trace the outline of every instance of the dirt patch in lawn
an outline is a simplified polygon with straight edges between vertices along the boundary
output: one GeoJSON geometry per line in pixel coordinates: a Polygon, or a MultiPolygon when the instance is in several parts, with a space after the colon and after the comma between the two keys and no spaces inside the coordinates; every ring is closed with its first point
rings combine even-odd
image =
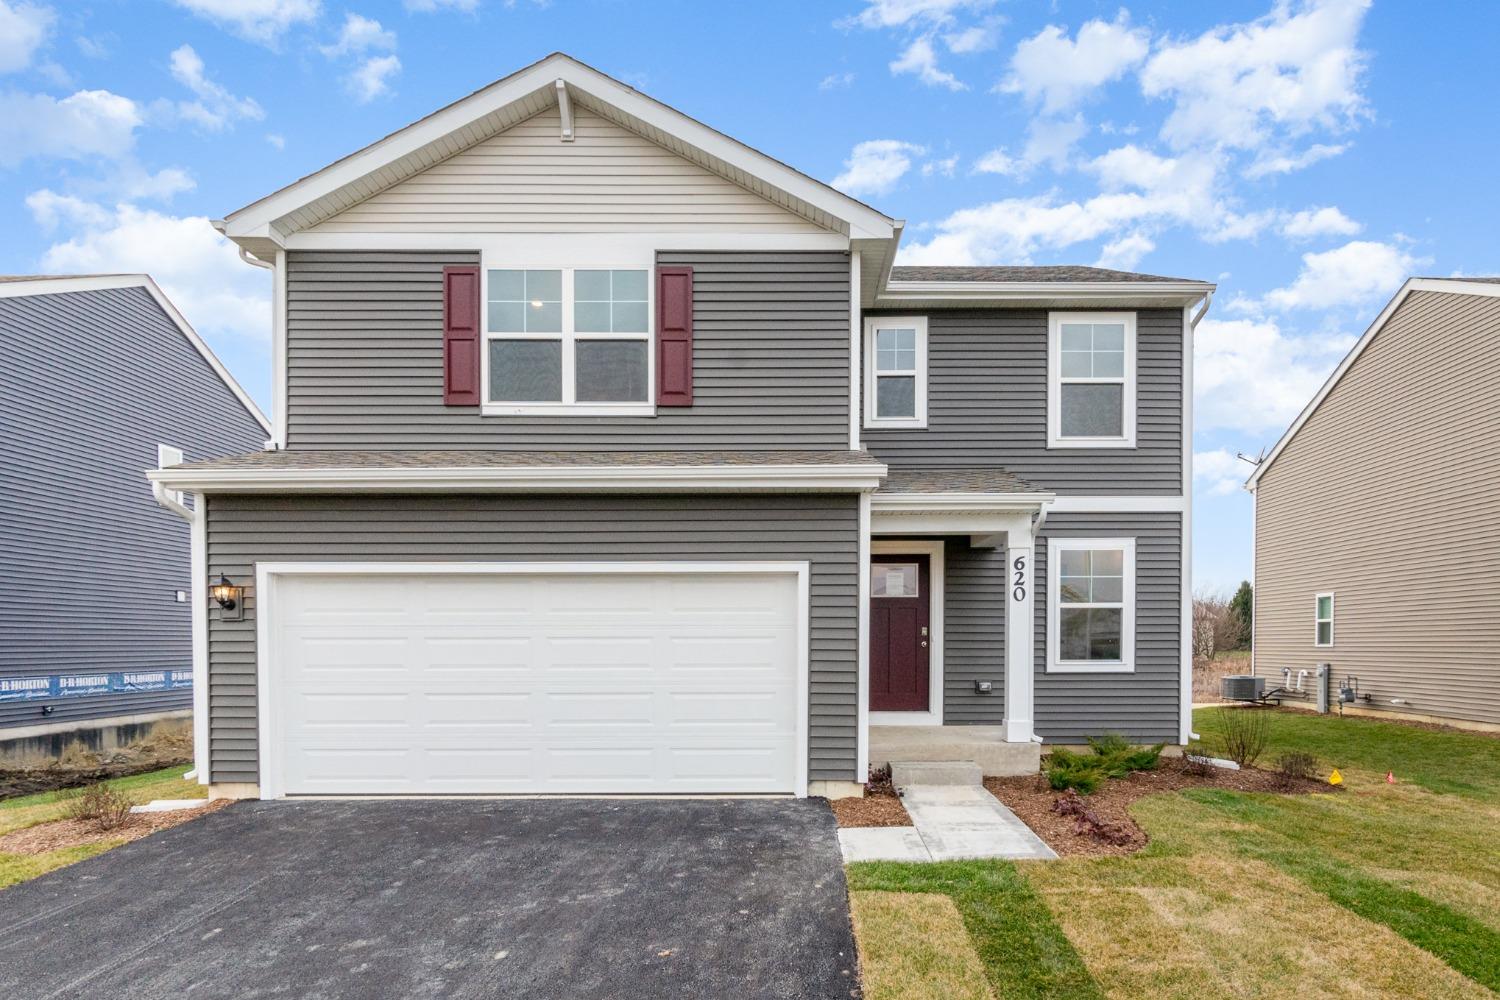
{"type": "Polygon", "coordinates": [[[38,855],[64,849],[101,843],[129,842],[217,811],[231,804],[233,800],[219,799],[194,808],[156,813],[132,813],[120,826],[102,831],[90,822],[72,819],[64,819],[38,824],[0,836],[0,854],[38,855]]]}
{"type": "Polygon", "coordinates": [[[1236,791],[1294,794],[1332,791],[1332,787],[1319,780],[1289,780],[1273,772],[1255,769],[1228,770],[1210,767],[1205,774],[1184,759],[1163,757],[1157,770],[1134,772],[1123,778],[1107,780],[1098,791],[1080,799],[1100,823],[1118,834],[1118,844],[1090,833],[1077,816],[1060,813],[1054,806],[1064,794],[1051,789],[1044,774],[1009,777],[986,777],[983,785],[1061,856],[1121,856],[1137,852],[1149,842],[1149,837],[1129,814],[1130,804],[1149,795],[1195,788],[1213,788],[1236,791]]]}
{"type": "Polygon", "coordinates": [[[848,798],[831,800],[830,804],[835,814],[839,827],[847,828],[862,827],[896,827],[913,825],[891,781],[890,767],[872,769],[870,781],[866,785],[866,792],[864,798],[848,798]]]}
{"type": "Polygon", "coordinates": [[[190,766],[193,758],[192,731],[185,729],[154,733],[135,744],[103,754],[97,754],[75,746],[71,747],[58,759],[19,768],[0,768],[0,800],[32,794],[85,786],[101,781],[130,776],[177,765],[190,766]]]}

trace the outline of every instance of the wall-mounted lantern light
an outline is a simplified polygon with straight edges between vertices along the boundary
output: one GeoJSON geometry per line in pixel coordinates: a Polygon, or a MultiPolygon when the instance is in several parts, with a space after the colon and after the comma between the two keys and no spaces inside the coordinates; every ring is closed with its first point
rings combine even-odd
{"type": "Polygon", "coordinates": [[[225,576],[221,574],[220,580],[210,587],[210,594],[221,610],[221,617],[225,620],[240,620],[242,616],[242,602],[243,588],[236,586],[225,576]]]}

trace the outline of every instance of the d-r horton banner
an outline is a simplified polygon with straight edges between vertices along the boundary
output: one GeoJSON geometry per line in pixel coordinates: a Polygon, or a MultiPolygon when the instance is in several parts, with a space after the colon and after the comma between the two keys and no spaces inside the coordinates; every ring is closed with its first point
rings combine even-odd
{"type": "Polygon", "coordinates": [[[192,687],[192,670],[175,670],[106,672],[21,676],[0,676],[0,703],[22,701],[45,700],[92,695],[184,689],[192,687]]]}

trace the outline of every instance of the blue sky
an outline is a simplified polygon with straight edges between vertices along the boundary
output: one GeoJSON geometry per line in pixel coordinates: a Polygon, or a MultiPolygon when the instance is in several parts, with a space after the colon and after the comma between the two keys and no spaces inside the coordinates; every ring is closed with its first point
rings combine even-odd
{"type": "Polygon", "coordinates": [[[1491,104],[1500,80],[1492,43],[1500,34],[1500,6],[1379,2],[1019,3],[1000,0],[858,0],[740,4],[501,0],[94,0],[86,3],[0,0],[0,272],[139,270],[151,271],[249,390],[268,401],[269,278],[239,261],[206,223],[558,48],[730,134],[907,220],[904,263],[1096,263],[1219,282],[1221,292],[1198,334],[1195,563],[1200,588],[1227,588],[1249,573],[1249,497],[1236,487],[1248,469],[1232,456],[1270,446],[1406,274],[1500,274],[1493,178],[1499,158],[1491,104]]]}

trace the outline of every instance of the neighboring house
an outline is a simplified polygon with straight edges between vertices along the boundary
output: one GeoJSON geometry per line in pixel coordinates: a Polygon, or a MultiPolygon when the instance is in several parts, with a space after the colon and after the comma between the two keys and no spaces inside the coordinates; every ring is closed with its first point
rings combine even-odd
{"type": "Polygon", "coordinates": [[[1191,312],[1213,285],[1089,268],[894,268],[901,223],[558,53],[226,217],[221,230],[276,271],[274,450],[153,473],[156,482],[201,495],[207,546],[195,583],[226,578],[244,591],[233,612],[211,614],[199,771],[218,794],[545,792],[733,792],[857,794],[872,761],[976,758],[990,771],[1037,766],[1037,739],[1069,743],[1112,729],[1141,741],[1186,741],[1191,312]]]}
{"type": "Polygon", "coordinates": [[[182,522],[158,507],[140,476],[176,450],[195,460],[262,446],[270,425],[151,279],[144,275],[0,276],[0,566],[0,741],[149,719],[191,707],[192,665],[189,534],[182,522]]]}
{"type": "Polygon", "coordinates": [[[1351,708],[1500,725],[1500,379],[1500,278],[1412,278],[1405,283],[1246,483],[1254,498],[1254,669],[1273,688],[1287,676],[1311,693],[1317,664],[1330,664],[1333,697],[1353,677],[1358,696],[1351,708]]]}

